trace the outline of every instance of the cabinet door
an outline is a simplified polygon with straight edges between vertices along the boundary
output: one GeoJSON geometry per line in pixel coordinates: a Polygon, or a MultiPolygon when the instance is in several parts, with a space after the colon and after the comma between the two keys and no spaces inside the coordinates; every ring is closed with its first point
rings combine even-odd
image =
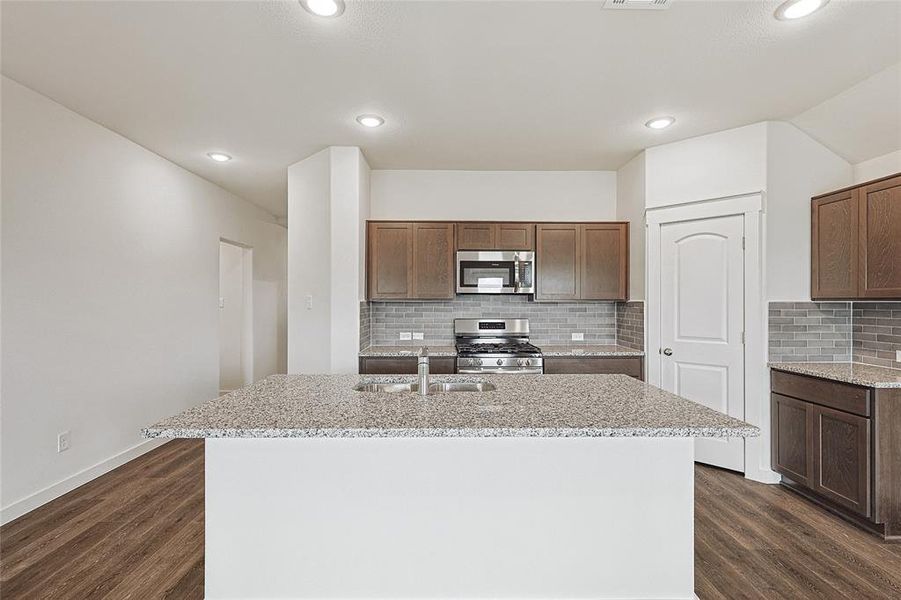
{"type": "Polygon", "coordinates": [[[771,397],[771,459],[773,469],[794,481],[807,487],[812,487],[813,459],[813,404],[773,393],[771,397]]]}
{"type": "Polygon", "coordinates": [[[501,223],[496,225],[496,235],[497,249],[502,250],[534,250],[534,235],[535,225],[531,223],[501,223]]]}
{"type": "Polygon", "coordinates": [[[496,241],[497,225],[494,223],[478,222],[457,223],[457,248],[461,250],[492,250],[496,249],[497,239],[496,241]]]}
{"type": "Polygon", "coordinates": [[[580,277],[581,226],[576,224],[538,224],[536,228],[537,247],[536,300],[573,300],[580,299],[580,277]]]}
{"type": "Polygon", "coordinates": [[[859,297],[868,298],[901,298],[901,176],[899,176],[863,187],[859,191],[858,205],[859,217],[859,297]]]}
{"type": "Polygon", "coordinates": [[[628,223],[594,223],[581,225],[581,298],[595,300],[626,300],[628,295],[628,223]]]}
{"type": "Polygon", "coordinates": [[[370,223],[368,229],[368,299],[402,299],[410,297],[412,293],[412,282],[413,250],[412,237],[413,227],[411,223],[370,223]]]}
{"type": "Polygon", "coordinates": [[[814,478],[811,489],[867,518],[870,514],[870,473],[871,469],[870,450],[870,419],[820,406],[809,405],[814,415],[814,478]]]}
{"type": "Polygon", "coordinates": [[[858,213],[857,190],[850,190],[812,200],[811,259],[811,299],[826,298],[853,298],[857,296],[858,274],[858,213]]]}
{"type": "Polygon", "coordinates": [[[436,299],[453,298],[455,293],[454,278],[454,225],[449,223],[414,223],[412,251],[413,256],[412,297],[420,299],[436,299]]]}

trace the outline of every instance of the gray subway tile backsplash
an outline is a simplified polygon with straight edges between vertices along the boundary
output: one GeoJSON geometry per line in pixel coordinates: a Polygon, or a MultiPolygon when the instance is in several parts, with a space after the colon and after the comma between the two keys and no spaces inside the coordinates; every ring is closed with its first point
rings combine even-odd
{"type": "Polygon", "coordinates": [[[894,361],[896,351],[901,350],[901,302],[770,302],[769,307],[769,360],[773,362],[847,362],[851,361],[892,368],[900,368],[901,364],[894,361]]]}
{"type": "Polygon", "coordinates": [[[581,302],[536,303],[525,296],[459,296],[452,300],[440,301],[398,301],[361,303],[361,348],[371,345],[384,346],[419,345],[424,343],[435,345],[453,345],[453,322],[454,318],[526,318],[530,319],[531,339],[535,344],[572,344],[572,333],[583,333],[585,344],[617,344],[617,333],[626,336],[622,341],[634,348],[643,348],[643,303],[581,302]],[[424,340],[399,340],[401,332],[423,332],[424,340]],[[620,314],[623,321],[618,327],[617,318],[620,314]]]}

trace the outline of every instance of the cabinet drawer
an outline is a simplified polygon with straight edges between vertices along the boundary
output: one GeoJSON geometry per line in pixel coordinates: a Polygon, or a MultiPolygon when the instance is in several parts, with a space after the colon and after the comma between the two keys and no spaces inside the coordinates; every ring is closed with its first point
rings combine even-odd
{"type": "Polygon", "coordinates": [[[789,396],[865,417],[869,417],[871,413],[870,389],[843,383],[780,371],[771,370],[771,391],[785,396],[789,396]]]}
{"type": "Polygon", "coordinates": [[[544,357],[544,373],[549,374],[622,374],[629,375],[638,379],[643,379],[642,366],[642,357],[623,358],[619,357],[544,357]]]}
{"type": "MultiPolygon", "coordinates": [[[[360,357],[360,374],[417,374],[417,356],[409,357],[360,357]]],[[[430,362],[430,374],[453,374],[455,370],[455,357],[431,357],[430,362]]]]}

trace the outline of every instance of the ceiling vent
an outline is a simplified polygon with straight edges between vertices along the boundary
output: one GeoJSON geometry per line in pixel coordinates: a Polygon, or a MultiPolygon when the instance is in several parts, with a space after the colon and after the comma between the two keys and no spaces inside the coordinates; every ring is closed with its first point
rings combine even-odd
{"type": "Polygon", "coordinates": [[[605,0],[602,8],[609,9],[620,9],[643,10],[657,10],[669,8],[674,0],[605,0]]]}

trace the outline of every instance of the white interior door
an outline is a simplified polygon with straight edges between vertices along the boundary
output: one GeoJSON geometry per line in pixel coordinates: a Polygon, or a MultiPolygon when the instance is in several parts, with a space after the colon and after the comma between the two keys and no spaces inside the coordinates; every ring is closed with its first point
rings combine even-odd
{"type": "MultiPolygon", "coordinates": [[[[660,228],[660,293],[661,387],[674,393],[736,418],[744,418],[744,345],[743,338],[744,304],[743,215],[733,215],[662,224],[660,228]]],[[[744,444],[742,439],[696,439],[696,461],[739,471],[744,471],[744,444]]]]}
{"type": "Polygon", "coordinates": [[[230,391],[244,386],[243,346],[244,342],[244,308],[245,281],[243,248],[226,242],[220,242],[219,299],[219,326],[220,392],[230,391]]]}

